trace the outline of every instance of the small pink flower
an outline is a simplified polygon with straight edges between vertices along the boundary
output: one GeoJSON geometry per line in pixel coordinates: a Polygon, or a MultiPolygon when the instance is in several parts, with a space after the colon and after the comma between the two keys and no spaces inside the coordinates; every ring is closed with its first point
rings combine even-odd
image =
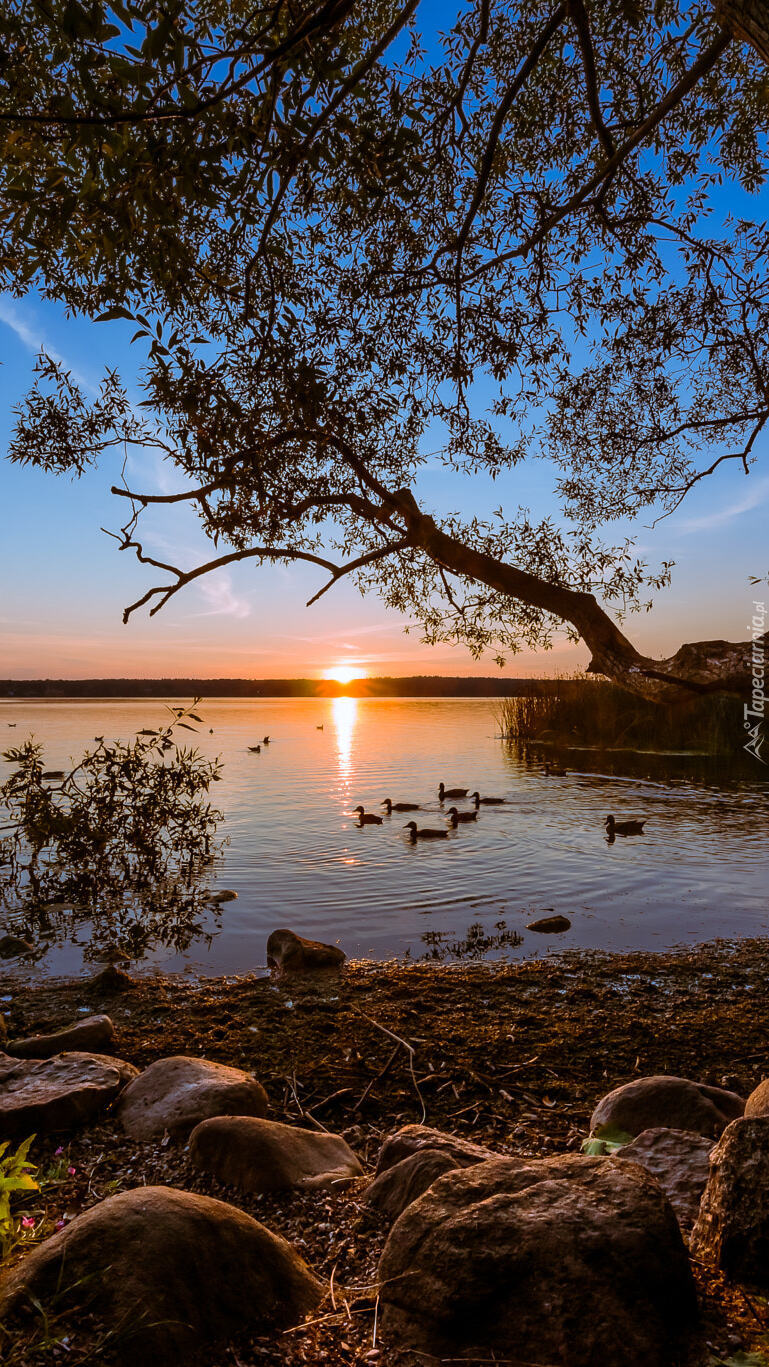
{"type": "Polygon", "coordinates": [[[56,1222],[54,1227],[57,1232],[65,1228],[67,1223],[65,1219],[60,1219],[56,1222]]]}
{"type": "Polygon", "coordinates": [[[59,1157],[63,1155],[64,1151],[63,1146],[58,1147],[55,1152],[55,1157],[59,1157]]]}
{"type": "Polygon", "coordinates": [[[76,1172],[76,1168],[73,1166],[69,1166],[67,1170],[69,1176],[74,1176],[76,1172]]]}
{"type": "Polygon", "coordinates": [[[21,1220],[21,1224],[22,1228],[27,1229],[35,1229],[35,1221],[33,1217],[23,1216],[21,1220]]]}

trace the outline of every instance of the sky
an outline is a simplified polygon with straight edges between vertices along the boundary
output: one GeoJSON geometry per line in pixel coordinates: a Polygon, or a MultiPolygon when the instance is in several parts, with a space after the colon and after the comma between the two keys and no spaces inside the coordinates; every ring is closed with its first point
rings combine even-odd
{"type": "MultiPolygon", "coordinates": [[[[11,464],[5,457],[15,407],[32,383],[35,357],[41,348],[64,360],[88,393],[96,390],[105,363],[117,367],[136,400],[139,354],[129,346],[130,325],[67,318],[63,308],[30,295],[19,301],[0,294],[0,585],[0,678],[174,677],[319,677],[340,664],[374,675],[446,674],[487,675],[499,672],[490,655],[475,662],[464,647],[424,646],[417,627],[406,636],[407,620],[344,582],[309,609],[304,604],[322,583],[311,566],[257,568],[247,562],[206,578],[180,593],[154,618],[139,610],[124,627],[121,610],[159,580],[100,530],[118,528],[124,508],[108,491],[119,475],[120,456],[75,481],[11,464]]],[[[729,462],[694,491],[680,511],[655,528],[637,525],[638,549],[654,564],[664,558],[676,560],[672,586],[657,595],[652,613],[629,617],[625,630],[644,652],[662,657],[692,639],[744,639],[755,594],[748,577],[766,574],[769,471],[764,444],[749,478],[729,462]]],[[[437,466],[427,469],[419,490],[423,506],[446,512],[460,501],[464,513],[524,503],[541,512],[555,511],[551,471],[540,462],[491,483],[479,478],[461,487],[437,466]]],[[[210,550],[192,514],[151,509],[142,526],[148,553],[188,566],[210,557],[210,550]]],[[[549,652],[510,656],[503,673],[517,676],[548,675],[584,667],[588,654],[561,636],[549,652]]],[[[182,488],[173,469],[150,452],[138,452],[127,469],[128,483],[151,493],[182,488]]]]}

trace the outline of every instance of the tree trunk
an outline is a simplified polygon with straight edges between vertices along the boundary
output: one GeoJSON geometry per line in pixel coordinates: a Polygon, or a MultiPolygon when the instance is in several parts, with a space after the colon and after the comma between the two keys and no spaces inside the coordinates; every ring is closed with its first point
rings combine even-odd
{"type": "Polygon", "coordinates": [[[764,63],[769,64],[769,0],[717,0],[716,9],[716,18],[723,27],[737,38],[750,44],[758,54],[764,63]]]}
{"type": "Polygon", "coordinates": [[[487,585],[498,592],[540,608],[573,625],[592,653],[588,671],[605,675],[626,688],[655,702],[671,704],[706,693],[732,693],[748,700],[752,694],[754,675],[763,670],[769,644],[769,631],[738,643],[715,640],[683,645],[673,656],[659,661],[641,654],[601,607],[593,594],[548,582],[455,540],[437,527],[433,519],[420,510],[411,492],[403,489],[388,499],[406,524],[410,540],[438,564],[452,572],[487,585]]]}

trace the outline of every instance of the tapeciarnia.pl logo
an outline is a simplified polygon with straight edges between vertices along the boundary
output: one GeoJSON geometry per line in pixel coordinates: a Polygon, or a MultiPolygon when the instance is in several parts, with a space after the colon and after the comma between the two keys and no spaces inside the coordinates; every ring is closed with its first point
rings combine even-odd
{"type": "Polygon", "coordinates": [[[744,746],[745,750],[763,763],[767,762],[760,753],[764,738],[763,727],[766,711],[765,662],[765,643],[764,638],[766,619],[765,602],[754,600],[752,620],[748,627],[752,641],[751,668],[751,693],[750,702],[744,705],[744,725],[749,737],[744,746]]]}

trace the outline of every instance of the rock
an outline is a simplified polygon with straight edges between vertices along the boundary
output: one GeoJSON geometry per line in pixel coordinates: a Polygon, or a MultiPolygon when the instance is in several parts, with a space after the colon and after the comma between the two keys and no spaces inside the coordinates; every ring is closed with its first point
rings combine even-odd
{"type": "Polygon", "coordinates": [[[742,1115],[745,1102],[732,1092],[674,1076],[657,1075],[636,1079],[615,1089],[601,1100],[593,1113],[590,1124],[591,1134],[606,1126],[634,1137],[646,1129],[662,1127],[689,1131],[711,1138],[718,1137],[730,1121],[742,1115]]]}
{"type": "Polygon", "coordinates": [[[424,1148],[403,1159],[377,1176],[365,1193],[363,1201],[391,1220],[397,1219],[404,1209],[425,1192],[436,1180],[447,1172],[456,1170],[458,1164],[450,1154],[436,1149],[424,1148]]]}
{"type": "Polygon", "coordinates": [[[616,1360],[620,1344],[622,1367],[672,1367],[696,1328],[697,1302],[691,1271],[675,1214],[657,1183],[638,1166],[576,1155],[564,1155],[541,1160],[499,1158],[441,1176],[420,1198],[406,1208],[391,1230],[379,1267],[383,1342],[440,1358],[500,1359],[574,1367],[589,1367],[616,1360]]]}
{"type": "Polygon", "coordinates": [[[744,1117],[750,1119],[765,1117],[769,1116],[769,1079],[764,1079],[749,1095],[745,1104],[744,1117]]]}
{"type": "Polygon", "coordinates": [[[233,900],[237,900],[238,896],[237,892],[233,890],[221,890],[207,893],[205,897],[206,901],[213,904],[221,904],[233,900]]]}
{"type": "Polygon", "coordinates": [[[716,1267],[730,1277],[769,1288],[769,1118],[754,1117],[734,1121],[726,1129],[711,1154],[710,1173],[691,1240],[692,1254],[716,1267]]]}
{"type": "Polygon", "coordinates": [[[343,951],[336,946],[304,938],[287,929],[279,929],[271,933],[267,942],[267,961],[269,966],[277,969],[280,974],[300,973],[339,968],[344,963],[346,956],[343,951]]]}
{"type": "Polygon", "coordinates": [[[463,1168],[500,1156],[493,1151],[458,1136],[449,1134],[418,1124],[411,1124],[401,1128],[386,1140],[380,1151],[375,1176],[379,1175],[404,1159],[425,1149],[436,1150],[452,1158],[455,1167],[463,1168]]]}
{"type": "Polygon", "coordinates": [[[0,937],[0,958],[7,958],[18,957],[34,951],[34,946],[29,942],[16,936],[9,934],[0,937]]]}
{"type": "Polygon", "coordinates": [[[0,1056],[0,1140],[37,1133],[69,1129],[93,1119],[111,1103],[129,1080],[138,1076],[138,1070],[128,1063],[98,1054],[79,1052],[66,1052],[41,1061],[0,1056]]]}
{"type": "Polygon", "coordinates": [[[314,1132],[272,1121],[243,1116],[208,1119],[197,1126],[190,1137],[190,1157],[198,1167],[214,1175],[222,1182],[251,1192],[268,1192],[289,1187],[331,1187],[364,1174],[360,1163],[343,1138],[337,1135],[314,1132]]]}
{"type": "Polygon", "coordinates": [[[134,988],[136,984],[129,974],[114,965],[110,964],[90,981],[89,988],[99,994],[113,994],[134,988]]]}
{"type": "Polygon", "coordinates": [[[0,1049],[5,1046],[7,1039],[7,1029],[5,1019],[2,1013],[0,1011],[0,1049]]]}
{"type": "Polygon", "coordinates": [[[708,1177],[710,1155],[713,1149],[713,1141],[692,1132],[663,1128],[643,1130],[640,1135],[614,1155],[614,1161],[630,1160],[639,1164],[658,1181],[668,1198],[682,1226],[690,1227],[697,1218],[701,1199],[708,1177]]]}
{"type": "Polygon", "coordinates": [[[111,1044],[114,1036],[114,1026],[109,1016],[102,1014],[88,1017],[73,1023],[54,1033],[39,1035],[13,1041],[8,1045],[8,1052],[17,1057],[45,1059],[63,1051],[74,1051],[99,1052],[111,1044]]]}
{"type": "Polygon", "coordinates": [[[261,1085],[249,1072],[194,1057],[176,1056],[159,1060],[148,1067],[125,1090],[117,1110],[118,1117],[126,1133],[132,1138],[146,1140],[162,1136],[167,1130],[173,1138],[186,1140],[191,1130],[202,1121],[212,1116],[232,1115],[263,1116],[267,1108],[267,1096],[261,1085]]]}
{"type": "MultiPolygon", "coordinates": [[[[0,1284],[0,1321],[23,1315],[30,1295],[45,1306],[56,1295],[57,1332],[76,1303],[95,1317],[95,1332],[111,1334],[110,1347],[124,1367],[145,1363],[158,1367],[176,1367],[200,1359],[211,1364],[210,1346],[244,1331],[262,1333],[296,1324],[317,1305],[325,1289],[291,1245],[245,1213],[219,1200],[161,1186],[142,1187],[107,1198],[31,1251],[0,1284]],[[70,1301],[67,1288],[77,1288],[70,1301]]],[[[75,1332],[82,1320],[75,1315],[75,1332]]]]}
{"type": "Polygon", "coordinates": [[[566,917],[562,915],[555,915],[541,918],[527,925],[527,929],[537,932],[544,933],[559,933],[567,931],[571,926],[571,921],[566,917]]]}

